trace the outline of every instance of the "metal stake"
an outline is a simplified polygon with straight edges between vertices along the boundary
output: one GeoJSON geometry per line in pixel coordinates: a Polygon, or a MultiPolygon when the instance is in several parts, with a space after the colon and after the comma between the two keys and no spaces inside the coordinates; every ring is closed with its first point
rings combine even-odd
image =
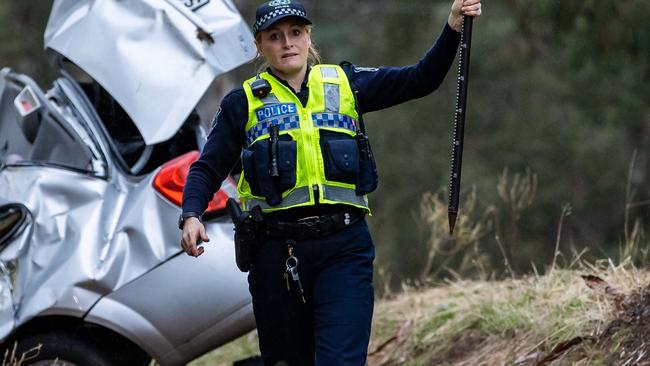
{"type": "Polygon", "coordinates": [[[457,85],[456,106],[454,120],[454,128],[452,146],[451,172],[450,176],[449,193],[448,212],[450,235],[453,233],[458,213],[461,175],[463,144],[465,119],[467,108],[467,96],[469,77],[470,53],[473,17],[464,16],[462,25],[458,76],[457,85]]]}

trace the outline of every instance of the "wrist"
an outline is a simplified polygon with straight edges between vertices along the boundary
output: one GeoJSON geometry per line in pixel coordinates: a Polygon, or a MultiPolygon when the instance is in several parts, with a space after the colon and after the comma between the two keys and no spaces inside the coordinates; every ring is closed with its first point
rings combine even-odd
{"type": "Polygon", "coordinates": [[[194,218],[198,220],[200,222],[202,222],[202,217],[203,216],[198,213],[192,212],[183,212],[179,217],[178,222],[178,226],[180,230],[183,230],[184,225],[186,221],[191,219],[194,218]]]}
{"type": "Polygon", "coordinates": [[[462,31],[462,23],[463,19],[462,14],[456,15],[452,12],[451,12],[448,18],[448,25],[454,30],[459,33],[462,31]]]}

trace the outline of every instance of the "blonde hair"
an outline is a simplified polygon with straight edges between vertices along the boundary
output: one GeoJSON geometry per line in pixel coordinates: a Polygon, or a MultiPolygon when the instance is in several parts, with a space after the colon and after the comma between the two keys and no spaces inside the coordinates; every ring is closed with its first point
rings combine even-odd
{"type": "MultiPolygon", "coordinates": [[[[257,56],[251,61],[258,65],[255,72],[260,73],[266,70],[270,66],[268,62],[265,58],[259,51],[259,46],[261,42],[261,31],[255,35],[255,41],[257,48],[257,56]]],[[[308,54],[307,61],[310,66],[322,63],[321,58],[313,40],[313,38],[311,44],[308,50],[308,54]]],[[[310,37],[311,37],[313,26],[311,25],[304,25],[305,28],[310,37]]]]}

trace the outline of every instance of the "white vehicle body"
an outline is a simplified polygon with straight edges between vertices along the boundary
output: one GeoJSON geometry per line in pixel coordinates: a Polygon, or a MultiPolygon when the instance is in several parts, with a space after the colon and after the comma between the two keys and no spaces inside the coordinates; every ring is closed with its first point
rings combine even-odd
{"type": "MultiPolygon", "coordinates": [[[[200,258],[189,257],[180,251],[180,232],[175,224],[181,208],[159,188],[186,172],[178,163],[161,164],[178,157],[188,165],[205,142],[204,123],[192,112],[215,77],[253,58],[252,35],[229,0],[186,1],[174,0],[56,0],[46,31],[46,47],[58,58],[62,75],[45,94],[30,78],[5,68],[0,73],[0,297],[0,338],[6,343],[59,332],[73,338],[79,329],[98,335],[104,347],[117,355],[100,355],[108,359],[156,360],[160,365],[181,365],[255,328],[246,276],[234,264],[233,226],[221,206],[205,224],[211,240],[200,258]],[[83,83],[69,75],[66,59],[92,79],[83,83]],[[125,137],[119,134],[130,129],[139,133],[125,137]]],[[[218,195],[222,198],[237,194],[233,181],[227,179],[218,195]]],[[[86,339],[72,339],[93,348],[98,345],[86,339]]],[[[91,363],[71,357],[70,364],[91,363]]]]}

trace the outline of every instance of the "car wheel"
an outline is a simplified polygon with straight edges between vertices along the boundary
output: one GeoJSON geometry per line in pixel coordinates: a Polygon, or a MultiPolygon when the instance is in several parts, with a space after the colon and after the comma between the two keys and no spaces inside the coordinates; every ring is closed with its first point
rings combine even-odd
{"type": "Polygon", "coordinates": [[[20,366],[85,366],[89,365],[98,366],[116,366],[123,365],[114,359],[110,349],[112,345],[108,343],[102,347],[102,345],[95,342],[88,335],[81,332],[67,331],[61,332],[50,332],[26,336],[17,340],[15,356],[17,362],[23,360],[20,366]]]}

